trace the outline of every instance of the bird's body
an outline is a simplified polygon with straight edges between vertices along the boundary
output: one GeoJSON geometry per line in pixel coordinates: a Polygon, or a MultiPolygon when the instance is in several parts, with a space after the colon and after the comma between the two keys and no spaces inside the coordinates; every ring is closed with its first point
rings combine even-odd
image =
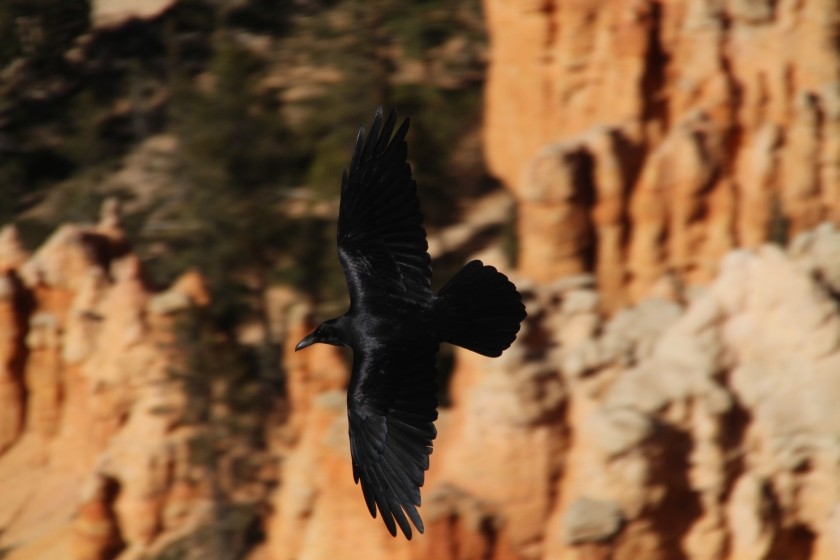
{"type": "Polygon", "coordinates": [[[353,352],[353,365],[348,391],[348,420],[354,480],[361,483],[366,504],[375,518],[378,510],[393,536],[398,525],[409,540],[412,533],[408,519],[422,533],[424,526],[415,507],[420,505],[420,492],[436,432],[434,425],[437,415],[435,356],[441,341],[450,342],[488,356],[497,356],[512,343],[526,314],[520,295],[504,275],[478,261],[469,262],[438,294],[431,291],[431,268],[416,190],[406,158],[407,118],[394,134],[396,116],[392,111],[384,125],[380,108],[366,140],[363,128],[359,133],[350,166],[343,175],[338,230],[339,257],[347,279],[351,303],[347,314],[324,322],[297,345],[297,350],[318,342],[350,347],[353,352]]]}

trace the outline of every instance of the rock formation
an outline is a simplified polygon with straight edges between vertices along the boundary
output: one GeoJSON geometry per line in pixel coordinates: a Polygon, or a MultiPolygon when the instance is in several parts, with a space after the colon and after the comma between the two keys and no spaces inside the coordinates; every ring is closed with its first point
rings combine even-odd
{"type": "Polygon", "coordinates": [[[518,343],[497,361],[459,351],[450,389],[452,407],[443,411],[424,496],[428,532],[411,543],[382,540],[378,521],[359,525],[352,511],[361,507],[360,491],[350,483],[342,392],[324,393],[309,410],[298,448],[291,448],[280,478],[294,483],[275,494],[276,523],[268,527],[267,558],[333,558],[345,543],[358,556],[398,558],[645,559],[661,560],[830,559],[840,552],[837,425],[832,403],[840,393],[835,374],[840,370],[840,316],[837,305],[838,224],[840,55],[835,39],[839,13],[836,3],[813,0],[798,2],[518,1],[484,0],[491,43],[484,134],[487,163],[516,199],[519,257],[517,282],[527,295],[529,316],[518,343]]]}
{"type": "Polygon", "coordinates": [[[514,194],[519,204],[520,268],[524,275],[543,281],[574,270],[595,270],[604,310],[612,311],[647,296],[664,274],[693,285],[710,282],[721,256],[734,247],[757,247],[770,237],[789,237],[829,219],[838,224],[840,136],[840,49],[836,40],[838,13],[836,1],[812,0],[800,2],[748,1],[660,2],[656,0],[548,2],[484,0],[491,43],[486,99],[484,138],[488,165],[514,194]]]}
{"type": "Polygon", "coordinates": [[[182,528],[187,519],[167,516],[180,481],[184,480],[186,430],[175,425],[182,400],[179,385],[168,372],[173,362],[171,345],[173,305],[161,306],[161,300],[178,301],[181,306],[206,304],[207,295],[201,283],[189,275],[167,292],[154,295],[144,283],[138,261],[124,239],[116,206],[107,202],[99,225],[63,225],[31,256],[21,249],[12,226],[0,233],[0,398],[0,549],[9,551],[7,558],[103,559],[116,557],[135,558],[153,541],[182,528]]]}
{"type": "Polygon", "coordinates": [[[729,253],[709,287],[690,289],[679,303],[662,298],[647,299],[608,318],[601,316],[594,276],[580,274],[542,285],[523,283],[530,313],[519,343],[495,361],[460,350],[451,389],[452,407],[443,410],[422,508],[428,531],[413,541],[394,540],[365,512],[360,491],[352,482],[346,432],[344,392],[330,387],[305,403],[305,426],[284,460],[265,552],[268,559],[341,557],[349,547],[357,555],[374,558],[456,558],[541,559],[570,558],[736,560],[751,558],[793,558],[829,560],[840,550],[840,418],[835,402],[840,390],[839,230],[826,224],[797,238],[788,252],[772,245],[729,253]]]}
{"type": "MultiPolygon", "coordinates": [[[[267,431],[278,484],[264,504],[263,541],[251,551],[250,560],[320,559],[667,560],[832,560],[840,557],[840,234],[840,56],[836,39],[840,9],[834,0],[583,1],[484,0],[491,43],[484,132],[487,163],[515,199],[519,262],[512,276],[526,298],[529,314],[517,343],[496,361],[458,350],[420,510],[428,530],[411,541],[391,538],[379,520],[371,520],[351,473],[344,390],[349,375],[343,351],[322,345],[294,354],[294,343],[311,327],[308,307],[283,287],[272,292],[272,316],[285,340],[283,364],[289,401],[267,431]]],[[[32,255],[23,250],[12,226],[0,231],[0,552],[5,560],[136,560],[174,554],[169,546],[194,532],[209,509],[208,491],[187,459],[191,429],[176,422],[186,397],[167,371],[180,360],[171,343],[177,311],[209,302],[199,272],[190,272],[164,293],[151,291],[120,227],[118,208],[108,204],[98,225],[63,225],[32,255]]],[[[127,182],[166,184],[166,163],[178,149],[170,137],[154,137],[140,147],[162,165],[128,165],[103,192],[127,182]]],[[[96,24],[156,13],[171,2],[95,2],[96,24]]],[[[453,258],[484,227],[458,226],[429,241],[436,257],[453,258]]],[[[505,219],[509,197],[485,199],[505,211],[467,213],[473,226],[505,219]]],[[[498,251],[479,256],[509,271],[498,251]]]]}

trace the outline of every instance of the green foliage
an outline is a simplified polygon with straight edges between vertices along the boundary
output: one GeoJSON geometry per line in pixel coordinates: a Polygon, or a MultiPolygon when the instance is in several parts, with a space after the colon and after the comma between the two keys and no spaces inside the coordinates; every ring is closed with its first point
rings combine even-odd
{"type": "Polygon", "coordinates": [[[251,504],[232,506],[226,509],[218,523],[204,525],[189,535],[173,542],[153,557],[147,557],[143,560],[237,560],[246,558],[248,547],[254,540],[256,536],[261,538],[259,527],[259,509],[251,504]]]}
{"type": "MultiPolygon", "coordinates": [[[[479,125],[481,62],[469,48],[461,56],[441,55],[449,39],[465,37],[472,44],[482,44],[484,36],[468,22],[477,20],[478,0],[327,0],[304,2],[289,0],[182,0],[157,21],[134,23],[78,41],[90,26],[90,0],[0,0],[0,68],[9,79],[0,84],[0,139],[15,150],[0,156],[0,222],[17,221],[30,247],[39,242],[60,222],[95,220],[102,199],[98,189],[120,158],[146,137],[162,132],[177,136],[179,148],[173,188],[159,194],[144,211],[126,217],[130,235],[157,285],[166,285],[189,267],[197,267],[208,281],[212,294],[211,307],[182,312],[173,345],[182,360],[170,373],[188,397],[177,422],[190,429],[189,456],[194,470],[210,488],[215,510],[202,528],[158,553],[156,560],[199,558],[223,560],[243,558],[259,539],[259,504],[241,489],[254,485],[264,458],[266,418],[282,398],[282,360],[268,321],[266,292],[273,283],[289,283],[318,303],[337,307],[346,304],[346,288],[335,250],[335,217],[341,169],[346,165],[358,125],[369,124],[375,106],[394,107],[411,118],[410,155],[428,225],[449,224],[472,188],[470,174],[452,163],[461,140],[479,125]],[[281,102],[285,97],[262,87],[279,69],[307,67],[338,69],[341,78],[303,101],[281,102]],[[37,222],[24,214],[49,194],[53,216],[37,222]],[[242,342],[241,331],[256,324],[264,329],[263,340],[242,342]],[[151,215],[160,228],[148,228],[151,215]]],[[[442,400],[452,362],[451,348],[440,354],[442,400]]]]}
{"type": "Polygon", "coordinates": [[[195,538],[193,534],[176,540],[167,545],[161,552],[154,556],[144,556],[142,560],[186,560],[190,558],[190,553],[192,549],[192,545],[195,538]]]}
{"type": "Polygon", "coordinates": [[[62,76],[70,66],[65,55],[89,26],[90,0],[5,0],[0,3],[0,78],[0,180],[0,191],[4,192],[0,206],[0,224],[11,221],[31,205],[43,179],[52,180],[65,176],[70,165],[45,146],[51,137],[43,123],[54,116],[60,102],[46,105],[38,102],[50,92],[64,89],[59,86],[62,76]]]}
{"type": "Polygon", "coordinates": [[[24,193],[23,185],[24,173],[23,167],[19,161],[9,160],[0,160],[0,189],[4,194],[0,199],[0,225],[11,222],[19,212],[20,200],[24,193]]]}
{"type": "MultiPolygon", "coordinates": [[[[0,135],[16,147],[12,157],[0,157],[0,190],[0,220],[18,220],[47,193],[57,209],[49,222],[22,221],[22,233],[32,239],[48,234],[57,222],[95,220],[101,199],[96,190],[117,160],[149,135],[164,132],[178,137],[177,160],[169,191],[159,193],[143,211],[126,217],[130,234],[156,285],[167,285],[190,266],[199,269],[209,283],[213,299],[210,308],[185,312],[177,329],[176,347],[184,359],[171,373],[189,399],[178,422],[191,427],[190,460],[212,487],[216,510],[205,527],[162,552],[157,558],[240,558],[259,536],[257,506],[235,498],[237,486],[252,483],[265,444],[264,429],[270,408],[282,398],[282,363],[268,320],[266,292],[273,283],[289,283],[321,305],[345,305],[346,289],[335,247],[335,220],[341,170],[347,163],[358,125],[368,125],[376,106],[394,107],[412,119],[410,156],[427,221],[432,227],[450,222],[475,182],[468,171],[452,163],[460,142],[479,125],[482,84],[470,72],[482,65],[471,51],[442,65],[439,48],[457,35],[480,45],[482,33],[466,24],[479,1],[317,0],[302,3],[289,0],[182,0],[157,22],[133,23],[113,32],[97,32],[84,46],[76,63],[64,56],[89,26],[89,0],[11,0],[0,3],[0,67],[15,59],[24,60],[25,69],[12,72],[17,85],[0,84],[0,135]],[[278,68],[337,69],[341,77],[307,99],[294,101],[265,85],[278,79],[278,68]],[[241,331],[256,324],[264,330],[263,340],[242,342],[241,331]],[[51,32],[30,38],[21,32],[27,25],[51,32]],[[47,92],[41,101],[32,101],[32,92],[47,92]],[[444,81],[433,73],[450,72],[444,81]]],[[[444,352],[441,363],[444,381],[451,365],[451,355],[444,352]]]]}
{"type": "Polygon", "coordinates": [[[786,247],[789,241],[789,219],[785,216],[781,200],[775,196],[772,201],[770,221],[767,226],[767,238],[770,242],[782,247],[786,247]]]}
{"type": "Polygon", "coordinates": [[[410,133],[410,156],[414,176],[422,190],[421,202],[426,222],[432,226],[447,224],[453,221],[459,209],[458,200],[472,193],[465,189],[472,188],[471,179],[453,167],[452,156],[458,148],[456,141],[463,137],[464,133],[477,127],[480,117],[480,91],[479,87],[450,91],[430,86],[414,85],[402,85],[393,90],[393,105],[412,117],[412,129],[410,133]]]}
{"type": "MultiPolygon", "coordinates": [[[[319,199],[338,196],[340,174],[352,147],[357,126],[369,124],[373,108],[380,105],[392,107],[413,119],[409,135],[410,155],[415,177],[421,186],[423,210],[430,225],[450,223],[458,209],[457,199],[471,193],[455,190],[451,186],[468,184],[460,170],[453,174],[451,157],[458,147],[457,141],[480,124],[481,82],[468,82],[457,88],[447,89],[431,80],[420,82],[395,81],[405,59],[396,57],[400,51],[428,62],[432,51],[448,39],[467,28],[461,13],[479,8],[477,2],[444,2],[440,0],[427,0],[415,3],[380,0],[374,2],[342,1],[344,18],[324,18],[312,25],[312,32],[320,41],[313,58],[340,69],[344,78],[324,95],[309,101],[310,118],[296,131],[307,151],[313,154],[306,180],[319,199]]],[[[470,38],[480,43],[480,33],[470,31],[470,38]]]]}
{"type": "Polygon", "coordinates": [[[287,221],[288,228],[287,239],[295,241],[286,245],[286,253],[279,258],[272,280],[276,282],[293,286],[300,292],[308,295],[315,301],[324,301],[333,302],[346,300],[346,288],[335,245],[335,220],[325,219],[310,215],[287,221]]]}
{"type": "Polygon", "coordinates": [[[519,257],[518,219],[518,213],[515,205],[512,205],[510,215],[508,220],[504,225],[501,235],[501,240],[502,250],[508,260],[509,265],[516,268],[519,257]]]}
{"type": "Polygon", "coordinates": [[[78,36],[89,28],[90,0],[6,0],[0,4],[0,67],[17,58],[23,58],[40,73],[55,71],[65,64],[64,55],[78,36]]]}
{"type": "Polygon", "coordinates": [[[225,36],[217,39],[217,47],[211,66],[212,86],[205,91],[185,82],[175,90],[170,109],[170,119],[181,144],[178,173],[181,190],[176,193],[169,221],[172,226],[164,237],[145,241],[167,244],[170,253],[179,258],[164,265],[168,268],[157,273],[167,281],[184,268],[197,267],[208,277],[214,296],[214,308],[217,318],[225,317],[228,325],[241,321],[253,298],[263,289],[277,251],[282,251],[287,238],[286,223],[278,217],[286,182],[293,176],[297,157],[288,133],[276,110],[262,106],[254,91],[254,82],[259,77],[260,63],[247,51],[225,36]]]}
{"type": "Polygon", "coordinates": [[[290,16],[293,12],[294,0],[248,0],[232,3],[232,9],[227,13],[226,22],[228,26],[240,27],[255,31],[267,33],[282,33],[288,28],[290,16]]]}
{"type": "Polygon", "coordinates": [[[68,159],[83,169],[97,166],[107,157],[109,147],[103,138],[101,130],[102,114],[102,102],[96,99],[95,93],[91,90],[84,90],[70,100],[68,113],[66,121],[66,136],[60,151],[68,159]]]}
{"type": "Polygon", "coordinates": [[[412,2],[389,2],[391,9],[387,19],[387,25],[392,34],[398,38],[407,55],[417,58],[427,57],[430,52],[455,36],[465,32],[464,18],[460,17],[462,9],[479,10],[478,2],[455,2],[444,0],[416,0],[412,2]]]}
{"type": "MultiPolygon", "coordinates": [[[[254,463],[265,444],[263,434],[264,422],[275,395],[248,357],[246,349],[220,331],[207,310],[193,308],[184,312],[177,324],[173,349],[177,349],[181,362],[169,372],[172,378],[180,383],[188,398],[178,424],[194,429],[189,443],[189,459],[193,466],[198,467],[210,486],[214,503],[213,515],[201,529],[189,537],[170,546],[157,558],[205,558],[232,559],[241,558],[257,536],[251,534],[256,521],[257,505],[236,497],[240,486],[254,483],[259,469],[254,463]]],[[[172,411],[160,410],[161,415],[172,411]]]]}
{"type": "MultiPolygon", "coordinates": [[[[22,212],[24,199],[37,200],[57,178],[76,177],[77,193],[93,192],[99,175],[128,148],[132,143],[161,130],[174,132],[180,140],[178,189],[152,205],[166,210],[165,233],[144,231],[142,217],[131,217],[139,232],[138,251],[152,257],[152,278],[162,286],[193,265],[210,275],[219,314],[239,322],[254,306],[254,268],[263,279],[289,281],[319,300],[341,300],[342,277],[332,251],[319,251],[315,239],[331,247],[335,225],[329,220],[306,217],[307,210],[287,212],[292,189],[304,183],[313,200],[335,200],[357,126],[368,123],[376,105],[393,106],[414,118],[410,141],[415,174],[423,190],[423,209],[431,225],[450,222],[458,208],[457,199],[468,193],[451,187],[465,185],[464,174],[449,165],[458,138],[478,123],[480,84],[474,81],[449,91],[429,80],[420,83],[395,81],[403,63],[415,58],[431,60],[434,49],[453,36],[467,32],[472,41],[484,40],[464,20],[479,7],[477,0],[401,2],[393,0],[339,0],[298,4],[285,0],[251,0],[244,2],[180,1],[159,24],[129,27],[118,35],[105,34],[86,44],[86,57],[104,72],[100,76],[87,72],[75,76],[79,87],[49,105],[50,116],[15,102],[13,113],[21,122],[43,121],[47,128],[21,127],[14,131],[14,143],[28,151],[41,150],[45,138],[60,139],[45,149],[55,155],[55,165],[28,164],[17,156],[3,160],[0,178],[16,194],[0,208],[0,219],[9,220],[22,212]],[[275,54],[253,49],[238,30],[245,29],[292,41],[276,43],[282,58],[297,50],[313,64],[340,69],[343,79],[290,110],[310,115],[289,127],[280,116],[287,112],[277,99],[257,89],[275,54]],[[147,100],[163,87],[169,94],[160,118],[147,100]],[[115,96],[132,103],[129,113],[115,111],[115,96]]],[[[73,202],[71,216],[87,214],[99,199],[82,194],[73,202]]],[[[32,10],[21,0],[0,7],[8,23],[10,12],[32,10]]],[[[55,39],[66,49],[73,42],[60,32],[55,39]]],[[[26,228],[33,233],[50,230],[41,224],[26,228]]]]}
{"type": "Polygon", "coordinates": [[[265,296],[277,257],[285,253],[292,221],[283,219],[284,194],[295,173],[297,155],[278,108],[267,105],[255,90],[263,69],[261,62],[227,33],[216,34],[206,81],[199,84],[183,75],[173,76],[173,90],[169,110],[170,125],[180,144],[177,174],[178,189],[168,201],[167,233],[145,238],[143,244],[164,244],[169,257],[155,267],[157,275],[170,279],[187,267],[197,267],[207,279],[213,297],[209,309],[192,311],[180,325],[177,345],[186,355],[182,367],[172,373],[189,397],[181,422],[196,429],[190,443],[190,460],[204,471],[212,486],[216,505],[212,522],[190,539],[189,549],[207,550],[201,558],[240,558],[245,546],[244,527],[250,525],[254,514],[240,518],[242,504],[235,499],[232,489],[251,480],[254,471],[246,457],[263,447],[264,420],[272,403],[279,396],[276,387],[280,378],[279,352],[269,331],[265,296]],[[239,328],[254,321],[266,330],[262,343],[252,346],[238,341],[239,328]]]}

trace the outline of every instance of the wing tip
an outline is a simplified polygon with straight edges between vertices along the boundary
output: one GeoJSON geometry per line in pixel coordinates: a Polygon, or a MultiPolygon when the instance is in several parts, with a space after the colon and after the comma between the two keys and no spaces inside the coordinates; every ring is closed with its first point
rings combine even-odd
{"type": "MultiPolygon", "coordinates": [[[[384,108],[380,105],[375,112],[373,121],[370,129],[366,129],[364,125],[360,126],[355,141],[348,173],[348,180],[364,162],[383,154],[397,146],[405,143],[405,139],[410,123],[410,118],[406,115],[395,134],[393,131],[399,114],[395,108],[389,109],[387,118],[383,123],[384,113],[384,108]]],[[[401,157],[405,157],[405,153],[401,157]]]]}

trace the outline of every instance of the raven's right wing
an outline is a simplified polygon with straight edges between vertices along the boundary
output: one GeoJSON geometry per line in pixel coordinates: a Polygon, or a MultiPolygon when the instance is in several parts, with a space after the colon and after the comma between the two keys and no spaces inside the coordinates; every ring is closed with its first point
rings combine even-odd
{"type": "Polygon", "coordinates": [[[402,345],[396,343],[385,349],[378,349],[374,355],[354,351],[354,370],[348,390],[348,410],[350,442],[354,480],[361,485],[366,503],[373,518],[378,509],[391,534],[395,536],[397,524],[409,540],[413,532],[406,516],[422,534],[424,527],[416,508],[420,503],[420,488],[423,484],[436,431],[433,423],[437,418],[435,355],[438,347],[437,341],[429,340],[413,340],[402,345]]]}
{"type": "Polygon", "coordinates": [[[339,257],[345,272],[352,302],[360,302],[367,297],[379,298],[393,296],[402,300],[424,303],[431,299],[431,268],[425,231],[423,227],[416,187],[407,159],[407,145],[405,139],[409,123],[407,118],[394,134],[396,115],[392,110],[384,124],[381,107],[376,113],[374,121],[368,136],[362,128],[358,134],[349,170],[343,173],[337,237],[339,257]]]}

